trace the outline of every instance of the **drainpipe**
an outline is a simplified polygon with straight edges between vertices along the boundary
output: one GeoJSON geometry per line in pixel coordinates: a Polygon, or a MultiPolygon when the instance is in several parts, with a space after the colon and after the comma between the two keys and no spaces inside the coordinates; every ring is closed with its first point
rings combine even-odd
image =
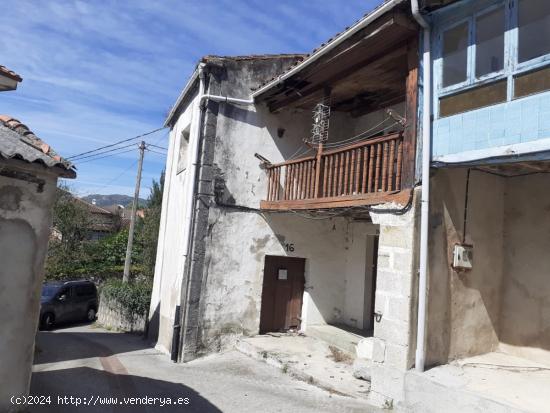
{"type": "Polygon", "coordinates": [[[422,140],[422,178],[421,201],[421,214],[419,272],[417,336],[415,366],[418,371],[423,372],[425,368],[426,311],[427,287],[428,245],[430,178],[431,138],[431,82],[431,36],[430,25],[419,12],[418,0],[411,0],[411,9],[413,17],[423,29],[423,108],[422,129],[423,133],[422,140]]]}
{"type": "Polygon", "coordinates": [[[173,359],[182,359],[181,352],[185,344],[185,339],[188,316],[188,305],[189,301],[191,264],[188,260],[192,258],[193,242],[193,236],[196,194],[198,185],[198,171],[200,159],[200,142],[202,135],[204,102],[208,100],[220,102],[244,105],[250,105],[254,103],[254,99],[242,99],[216,95],[205,94],[205,63],[200,63],[197,69],[199,85],[198,96],[198,101],[193,109],[193,135],[190,139],[193,143],[191,150],[192,157],[187,182],[185,197],[186,202],[185,209],[185,215],[183,231],[185,235],[183,249],[185,252],[185,275],[186,283],[184,292],[179,291],[183,306],[180,317],[180,311],[176,311],[176,317],[174,321],[174,328],[178,323],[180,331],[174,330],[174,334],[180,335],[182,339],[177,344],[177,353],[172,352],[173,359]]]}

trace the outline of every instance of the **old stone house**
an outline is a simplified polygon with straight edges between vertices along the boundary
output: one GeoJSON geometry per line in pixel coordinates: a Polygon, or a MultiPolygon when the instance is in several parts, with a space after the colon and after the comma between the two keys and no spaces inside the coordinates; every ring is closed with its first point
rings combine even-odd
{"type": "Polygon", "coordinates": [[[239,337],[274,331],[299,330],[327,341],[344,338],[355,352],[359,336],[359,352],[372,363],[372,397],[380,402],[397,396],[392,382],[384,378],[403,374],[414,365],[416,266],[417,192],[418,42],[419,29],[407,1],[386,2],[309,55],[222,57],[208,56],[202,59],[165,122],[171,129],[150,323],[158,348],[183,362],[233,345],[239,337]]]}
{"type": "MultiPolygon", "coordinates": [[[[34,340],[37,329],[43,273],[43,265],[47,247],[52,219],[52,209],[59,177],[72,178],[76,176],[73,166],[55,153],[51,147],[31,132],[28,127],[10,116],[0,115],[0,255],[1,259],[0,274],[0,300],[2,307],[0,314],[0,321],[3,327],[0,337],[0,411],[13,411],[20,406],[13,406],[10,401],[11,396],[28,394],[34,351],[34,340]]],[[[0,68],[0,79],[4,76],[0,68]]]]}

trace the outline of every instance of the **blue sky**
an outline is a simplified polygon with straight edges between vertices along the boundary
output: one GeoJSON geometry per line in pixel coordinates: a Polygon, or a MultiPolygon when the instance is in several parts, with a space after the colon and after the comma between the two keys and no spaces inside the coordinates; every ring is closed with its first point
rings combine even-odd
{"type": "MultiPolygon", "coordinates": [[[[181,0],[177,1],[131,0],[46,1],[4,0],[0,21],[3,33],[0,37],[1,63],[16,72],[24,78],[17,91],[0,94],[1,112],[19,119],[63,156],[70,156],[160,127],[199,58],[208,54],[227,55],[308,52],[371,10],[381,0],[181,0]]],[[[78,178],[69,182],[71,188],[81,195],[92,193],[133,193],[137,150],[95,161],[77,163],[78,178]]],[[[165,155],[147,152],[144,164],[142,196],[146,196],[152,179],[158,177],[165,164],[165,155]]],[[[164,130],[146,138],[147,142],[166,147],[168,131],[164,130]]]]}

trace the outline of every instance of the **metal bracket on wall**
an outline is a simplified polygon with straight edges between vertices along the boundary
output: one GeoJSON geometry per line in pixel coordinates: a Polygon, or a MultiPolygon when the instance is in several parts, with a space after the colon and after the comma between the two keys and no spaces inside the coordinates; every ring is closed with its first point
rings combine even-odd
{"type": "Polygon", "coordinates": [[[13,179],[22,180],[37,185],[37,192],[39,193],[43,192],[44,187],[45,183],[45,180],[38,178],[32,174],[24,172],[12,170],[10,169],[0,168],[0,176],[2,176],[13,179]]]}

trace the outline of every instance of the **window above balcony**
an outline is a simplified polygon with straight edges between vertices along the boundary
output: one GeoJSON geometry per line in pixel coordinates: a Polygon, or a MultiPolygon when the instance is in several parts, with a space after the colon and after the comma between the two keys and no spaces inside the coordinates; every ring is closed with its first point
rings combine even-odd
{"type": "Polygon", "coordinates": [[[435,26],[434,37],[435,49],[434,68],[437,84],[435,92],[437,100],[436,115],[440,118],[508,101],[525,96],[550,90],[550,72],[547,68],[550,64],[550,1],[518,0],[463,1],[434,13],[435,26]]]}

